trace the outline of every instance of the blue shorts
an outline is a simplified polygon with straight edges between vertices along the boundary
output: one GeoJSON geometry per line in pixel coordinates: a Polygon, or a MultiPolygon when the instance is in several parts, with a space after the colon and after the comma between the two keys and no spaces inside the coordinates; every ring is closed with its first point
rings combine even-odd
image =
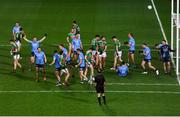
{"type": "Polygon", "coordinates": [[[44,68],[46,66],[43,64],[36,64],[36,67],[40,68],[44,68]]]}
{"type": "Polygon", "coordinates": [[[80,71],[84,71],[86,67],[80,67],[79,69],[80,71]]]}
{"type": "Polygon", "coordinates": [[[35,53],[33,52],[31,52],[31,56],[34,57],[35,55],[35,53]]]}
{"type": "Polygon", "coordinates": [[[129,54],[134,54],[135,52],[135,50],[129,50],[129,54]]]}
{"type": "Polygon", "coordinates": [[[164,63],[169,62],[171,61],[170,57],[166,57],[162,58],[162,59],[164,63]]]}
{"type": "Polygon", "coordinates": [[[151,62],[151,59],[144,59],[145,62],[151,62]]]}
{"type": "Polygon", "coordinates": [[[61,71],[61,67],[57,68],[56,67],[56,71],[61,71]]]}

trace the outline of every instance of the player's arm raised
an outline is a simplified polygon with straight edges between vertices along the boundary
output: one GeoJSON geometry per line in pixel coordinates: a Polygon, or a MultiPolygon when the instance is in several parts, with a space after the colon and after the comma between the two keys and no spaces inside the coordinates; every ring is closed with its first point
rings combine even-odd
{"type": "Polygon", "coordinates": [[[30,43],[31,41],[26,38],[26,36],[24,36],[23,39],[28,42],[30,43]]]}
{"type": "Polygon", "coordinates": [[[44,41],[46,39],[47,35],[48,34],[44,34],[43,38],[39,40],[40,43],[44,41]]]}

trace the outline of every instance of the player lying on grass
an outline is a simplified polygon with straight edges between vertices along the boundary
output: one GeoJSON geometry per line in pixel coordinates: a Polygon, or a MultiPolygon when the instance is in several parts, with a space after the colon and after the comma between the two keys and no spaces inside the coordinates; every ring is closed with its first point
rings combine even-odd
{"type": "Polygon", "coordinates": [[[43,39],[42,37],[39,41],[37,38],[38,37],[33,37],[32,41],[27,39],[25,35],[23,38],[24,40],[31,44],[31,49],[32,47],[31,51],[30,64],[30,69],[29,69],[31,72],[32,68],[33,63],[34,65],[35,57],[35,52],[36,54],[39,47],[40,47],[40,43],[44,41],[46,39],[47,35],[46,33],[43,37],[43,39]]]}
{"type": "Polygon", "coordinates": [[[113,36],[112,39],[114,42],[115,49],[114,56],[114,63],[112,68],[110,69],[112,70],[116,70],[117,63],[120,62],[121,64],[122,61],[121,56],[122,58],[121,44],[119,40],[118,40],[116,36],[113,36]]]}
{"type": "Polygon", "coordinates": [[[96,69],[98,66],[98,48],[97,50],[98,41],[100,40],[100,36],[98,35],[96,35],[94,39],[92,39],[91,43],[92,51],[93,59],[95,60],[95,64],[94,65],[96,69]]]}
{"type": "Polygon", "coordinates": [[[148,72],[146,70],[145,64],[148,64],[148,67],[153,70],[155,71],[156,75],[159,75],[159,70],[157,70],[153,65],[152,67],[151,60],[151,51],[149,47],[148,47],[146,43],[142,44],[143,51],[140,51],[141,54],[144,55],[144,60],[142,60],[141,65],[144,71],[144,72],[141,73],[143,74],[147,74],[148,72]]]}
{"type": "Polygon", "coordinates": [[[36,82],[39,82],[39,73],[42,69],[43,75],[43,80],[46,81],[46,70],[45,65],[47,61],[45,53],[42,51],[40,47],[39,48],[38,46],[37,51],[35,54],[35,58],[36,68],[35,66],[36,70],[36,82]]]}
{"type": "Polygon", "coordinates": [[[129,72],[128,68],[128,65],[124,62],[120,63],[123,65],[118,65],[117,67],[117,71],[116,69],[118,76],[124,77],[128,75],[128,70],[129,72]]]}
{"type": "Polygon", "coordinates": [[[90,68],[90,77],[88,82],[91,84],[92,84],[94,77],[94,69],[93,64],[94,62],[92,52],[92,48],[88,48],[90,49],[86,51],[85,59],[86,61],[86,67],[84,75],[87,76],[88,71],[90,68]]]}
{"type": "Polygon", "coordinates": [[[79,49],[83,50],[83,46],[81,41],[80,36],[79,34],[76,34],[75,38],[72,39],[72,43],[73,57],[73,61],[76,61],[77,59],[77,49],[79,49]]]}
{"type": "Polygon", "coordinates": [[[94,79],[95,85],[97,96],[98,102],[100,106],[101,104],[101,96],[103,99],[103,101],[106,106],[106,101],[104,89],[105,79],[104,75],[102,74],[100,70],[98,70],[98,73],[95,77],[95,81],[94,79]]]}
{"type": "Polygon", "coordinates": [[[19,63],[20,57],[19,51],[19,47],[15,42],[14,40],[10,40],[9,42],[12,46],[12,47],[10,52],[13,57],[13,72],[16,72],[18,66],[20,69],[22,69],[23,72],[23,70],[21,64],[19,63]]]}
{"type": "Polygon", "coordinates": [[[170,56],[170,52],[174,52],[174,50],[172,50],[170,46],[167,44],[166,40],[162,40],[162,46],[160,48],[161,57],[163,62],[163,66],[165,74],[170,73],[171,67],[171,62],[170,64],[171,59],[170,56]]]}
{"type": "Polygon", "coordinates": [[[54,53],[53,57],[53,61],[48,65],[53,66],[51,65],[55,64],[55,75],[57,79],[56,86],[60,86],[61,85],[61,81],[60,74],[61,68],[60,59],[61,57],[57,50],[55,50],[54,53]]]}
{"type": "Polygon", "coordinates": [[[79,71],[80,77],[79,75],[80,79],[80,83],[83,84],[84,84],[84,80],[86,81],[89,79],[85,76],[84,71],[85,73],[86,64],[84,55],[81,50],[82,49],[77,49],[78,60],[78,64],[74,66],[77,67],[75,68],[79,67],[79,71]],[[83,78],[84,78],[85,79],[83,79],[83,78]]]}
{"type": "Polygon", "coordinates": [[[97,48],[99,57],[98,56],[99,60],[98,64],[99,62],[99,68],[102,72],[105,68],[105,63],[107,55],[106,56],[107,44],[106,39],[103,35],[98,42],[98,44],[97,48]]]}
{"type": "Polygon", "coordinates": [[[135,62],[135,58],[134,60],[135,56],[134,58],[135,54],[135,41],[134,37],[132,33],[129,33],[128,36],[129,40],[130,41],[126,42],[123,43],[129,47],[128,59],[128,63],[129,62],[131,66],[132,64],[132,67],[136,67],[135,62]]]}

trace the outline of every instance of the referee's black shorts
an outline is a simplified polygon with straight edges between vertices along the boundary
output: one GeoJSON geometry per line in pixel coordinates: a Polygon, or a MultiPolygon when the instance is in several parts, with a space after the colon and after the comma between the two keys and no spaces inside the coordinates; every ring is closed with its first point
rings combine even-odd
{"type": "Polygon", "coordinates": [[[104,87],[96,87],[96,92],[99,93],[104,93],[104,87]]]}

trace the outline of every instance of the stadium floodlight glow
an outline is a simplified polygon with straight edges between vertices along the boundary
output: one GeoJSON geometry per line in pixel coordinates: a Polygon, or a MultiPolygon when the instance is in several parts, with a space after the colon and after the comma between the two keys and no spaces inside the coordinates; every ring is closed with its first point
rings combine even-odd
{"type": "Polygon", "coordinates": [[[179,3],[180,0],[171,0],[171,45],[172,49],[175,49],[176,51],[176,57],[172,52],[172,58],[176,58],[176,63],[175,61],[176,67],[176,73],[179,84],[180,84],[180,61],[179,63],[180,57],[180,44],[179,46],[180,42],[180,12],[179,14],[180,10],[179,3]]]}

